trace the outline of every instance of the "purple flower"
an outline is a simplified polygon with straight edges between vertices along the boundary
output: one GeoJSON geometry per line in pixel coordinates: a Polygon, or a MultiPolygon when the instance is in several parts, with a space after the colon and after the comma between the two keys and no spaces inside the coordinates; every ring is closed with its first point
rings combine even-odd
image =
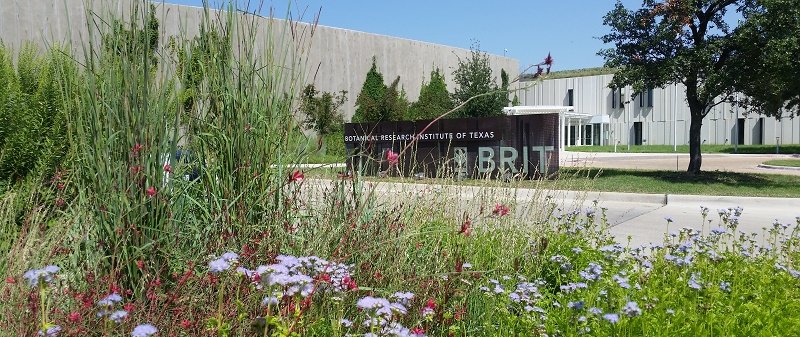
{"type": "Polygon", "coordinates": [[[692,273],[689,281],[688,282],[688,286],[693,289],[698,290],[702,289],[702,286],[699,273],[692,273]]]}
{"type": "Polygon", "coordinates": [[[588,311],[592,314],[597,315],[602,314],[602,310],[601,309],[596,307],[593,307],[588,309],[588,311]]]}
{"type": "Polygon", "coordinates": [[[226,260],[222,258],[218,258],[220,259],[212,260],[209,264],[209,268],[210,272],[215,274],[220,273],[229,269],[230,265],[227,260],[226,260]]]}
{"type": "Polygon", "coordinates": [[[664,219],[669,223],[675,222],[674,221],[672,217],[671,217],[665,217],[664,219]]]}
{"type": "Polygon", "coordinates": [[[117,310],[109,315],[109,320],[110,320],[116,323],[120,323],[128,316],[128,312],[124,310],[117,310]]]}
{"type": "Polygon", "coordinates": [[[615,324],[616,323],[619,321],[619,315],[615,313],[610,313],[603,315],[603,319],[615,324]]]}
{"type": "MultiPolygon", "coordinates": [[[[594,263],[590,263],[584,270],[579,272],[579,275],[583,278],[588,281],[597,281],[600,277],[602,273],[602,267],[599,265],[594,263]]],[[[608,247],[610,246],[605,246],[608,247]]]]}
{"type": "Polygon", "coordinates": [[[629,301],[622,310],[622,314],[623,313],[630,317],[640,316],[642,312],[637,303],[633,301],[629,301]]]}
{"type": "Polygon", "coordinates": [[[730,283],[728,282],[722,281],[719,286],[721,290],[725,292],[730,293],[731,291],[730,283]]]}
{"type": "Polygon", "coordinates": [[[59,325],[56,325],[48,327],[44,330],[39,330],[38,333],[39,336],[54,337],[58,335],[58,333],[60,333],[62,329],[59,325]]]}
{"type": "Polygon", "coordinates": [[[349,327],[348,328],[352,326],[353,322],[347,319],[343,318],[338,322],[343,326],[345,327],[349,327]]]}
{"type": "Polygon", "coordinates": [[[613,275],[612,278],[619,286],[625,289],[629,289],[631,287],[629,283],[629,279],[620,275],[616,274],[618,275],[613,275]]]}
{"type": "Polygon", "coordinates": [[[235,261],[233,260],[238,260],[238,254],[229,251],[223,254],[222,254],[220,258],[228,262],[235,261]]]}
{"type": "Polygon", "coordinates": [[[577,301],[573,302],[569,302],[567,305],[568,308],[575,310],[582,310],[585,304],[583,301],[577,301]]]}
{"type": "Polygon", "coordinates": [[[261,305],[264,306],[276,305],[280,302],[279,301],[278,297],[274,296],[266,296],[262,301],[261,305]]]}
{"type": "Polygon", "coordinates": [[[99,306],[108,307],[114,305],[114,304],[122,301],[122,297],[116,293],[113,293],[106,296],[102,299],[97,302],[98,307],[99,306]]]}
{"type": "Polygon", "coordinates": [[[134,328],[131,334],[132,337],[148,337],[154,334],[158,331],[156,327],[150,324],[141,324],[143,325],[139,325],[134,328]]]}
{"type": "Polygon", "coordinates": [[[40,280],[44,280],[44,282],[48,284],[52,282],[55,275],[60,269],[59,267],[53,265],[49,265],[41,269],[35,269],[29,270],[23,274],[23,278],[27,280],[30,287],[37,287],[40,280]]]}
{"type": "Polygon", "coordinates": [[[395,300],[404,305],[408,305],[408,302],[414,298],[414,294],[410,292],[396,292],[389,297],[394,300],[395,300]]]}

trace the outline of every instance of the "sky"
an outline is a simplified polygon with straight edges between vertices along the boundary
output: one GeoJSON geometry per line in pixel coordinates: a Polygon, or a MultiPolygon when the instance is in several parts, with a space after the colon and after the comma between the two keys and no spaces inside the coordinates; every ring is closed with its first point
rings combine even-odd
{"type": "MultiPolygon", "coordinates": [[[[274,7],[276,13],[286,13],[290,6],[295,20],[304,13],[303,21],[311,21],[319,11],[319,24],[323,25],[428,42],[469,49],[474,41],[478,42],[481,50],[491,54],[504,55],[517,59],[521,68],[541,62],[549,52],[554,59],[553,71],[596,67],[603,66],[603,58],[597,55],[598,51],[607,47],[597,38],[610,31],[602,23],[604,15],[614,7],[615,0],[567,0],[545,1],[539,0],[489,1],[461,0],[307,0],[277,1],[264,0],[264,8],[274,7]]],[[[202,6],[202,0],[165,0],[169,3],[202,6]]],[[[627,8],[639,8],[642,0],[622,0],[627,8]]],[[[268,14],[269,10],[265,9],[259,14],[268,14]]],[[[212,5],[220,2],[211,0],[212,5]]]]}

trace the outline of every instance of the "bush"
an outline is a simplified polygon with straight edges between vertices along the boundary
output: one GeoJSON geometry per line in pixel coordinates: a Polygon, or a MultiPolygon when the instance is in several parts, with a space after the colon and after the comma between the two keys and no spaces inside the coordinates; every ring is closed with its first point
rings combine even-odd
{"type": "Polygon", "coordinates": [[[42,56],[32,44],[26,44],[19,53],[16,70],[11,61],[11,52],[0,44],[0,111],[0,180],[19,180],[34,172],[38,172],[42,176],[51,175],[62,162],[68,150],[66,119],[64,104],[65,94],[62,90],[61,81],[73,81],[71,72],[60,73],[67,61],[60,50],[54,48],[42,56]]]}

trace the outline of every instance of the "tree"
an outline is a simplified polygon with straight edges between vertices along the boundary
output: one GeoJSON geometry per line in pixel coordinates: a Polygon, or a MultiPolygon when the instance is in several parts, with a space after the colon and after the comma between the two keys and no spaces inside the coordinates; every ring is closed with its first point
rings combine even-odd
{"type": "Polygon", "coordinates": [[[489,61],[489,56],[479,50],[479,46],[476,42],[471,48],[470,56],[466,60],[458,58],[458,66],[453,73],[456,88],[452,96],[455,103],[460,104],[468,101],[471,97],[487,93],[496,92],[496,94],[478,97],[467,103],[466,106],[450,115],[450,117],[456,118],[461,117],[473,117],[496,116],[504,114],[501,109],[507,105],[508,96],[508,92],[501,92],[492,76],[492,72],[489,61]]]}
{"type": "Polygon", "coordinates": [[[446,86],[445,79],[438,68],[430,73],[430,83],[423,83],[420,90],[418,101],[413,103],[409,109],[407,119],[412,120],[433,119],[443,114],[452,109],[454,105],[446,86]]]}
{"type": "Polygon", "coordinates": [[[372,60],[372,65],[366,76],[363,86],[356,100],[356,111],[352,118],[352,122],[359,122],[378,121],[382,120],[382,113],[381,108],[384,96],[387,88],[384,82],[383,75],[377,70],[376,59],[374,56],[372,60]]]}
{"type": "Polygon", "coordinates": [[[793,0],[758,0],[749,4],[743,9],[744,22],[734,32],[735,49],[732,54],[730,63],[732,87],[731,92],[743,93],[743,97],[737,95],[736,103],[751,111],[780,118],[785,110],[800,116],[800,41],[800,2],[793,0]]]}
{"type": "Polygon", "coordinates": [[[339,110],[346,100],[347,91],[341,91],[337,93],[323,92],[318,92],[313,84],[309,84],[304,89],[301,94],[299,109],[305,116],[303,124],[305,128],[314,130],[321,136],[325,136],[342,130],[344,120],[342,112],[339,110]]]}
{"type": "MultiPolygon", "coordinates": [[[[510,101],[508,98],[509,78],[508,74],[505,70],[501,68],[501,86],[500,88],[505,94],[504,98],[500,98],[502,99],[504,103],[504,107],[507,106],[510,101]]],[[[516,98],[516,94],[515,92],[515,96],[516,98]]]]}
{"type": "Polygon", "coordinates": [[[634,11],[628,10],[618,1],[614,9],[604,16],[604,24],[611,28],[611,32],[601,37],[602,42],[613,44],[613,48],[600,51],[606,62],[607,67],[620,69],[615,73],[611,88],[631,85],[634,92],[639,92],[648,87],[662,87],[670,83],[680,82],[686,86],[686,97],[691,117],[689,136],[690,157],[688,172],[698,174],[702,165],[701,144],[701,129],[703,120],[712,107],[725,101],[720,96],[728,90],[727,81],[732,48],[732,35],[729,26],[723,19],[728,9],[741,7],[746,0],[644,0],[641,9],[634,11]]]}
{"type": "Polygon", "coordinates": [[[380,105],[380,118],[376,121],[394,121],[401,120],[407,113],[409,106],[408,100],[405,96],[405,92],[402,88],[398,90],[400,79],[399,75],[387,88],[380,105]]]}

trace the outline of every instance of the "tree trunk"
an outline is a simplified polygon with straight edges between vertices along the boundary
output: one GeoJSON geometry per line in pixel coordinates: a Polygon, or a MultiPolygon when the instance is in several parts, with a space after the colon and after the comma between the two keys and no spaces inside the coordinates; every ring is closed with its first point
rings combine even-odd
{"type": "Polygon", "coordinates": [[[689,163],[687,172],[694,174],[699,174],[700,172],[702,162],[701,145],[702,144],[701,137],[701,130],[704,117],[702,113],[696,113],[692,110],[691,115],[691,121],[689,135],[689,163]]]}

